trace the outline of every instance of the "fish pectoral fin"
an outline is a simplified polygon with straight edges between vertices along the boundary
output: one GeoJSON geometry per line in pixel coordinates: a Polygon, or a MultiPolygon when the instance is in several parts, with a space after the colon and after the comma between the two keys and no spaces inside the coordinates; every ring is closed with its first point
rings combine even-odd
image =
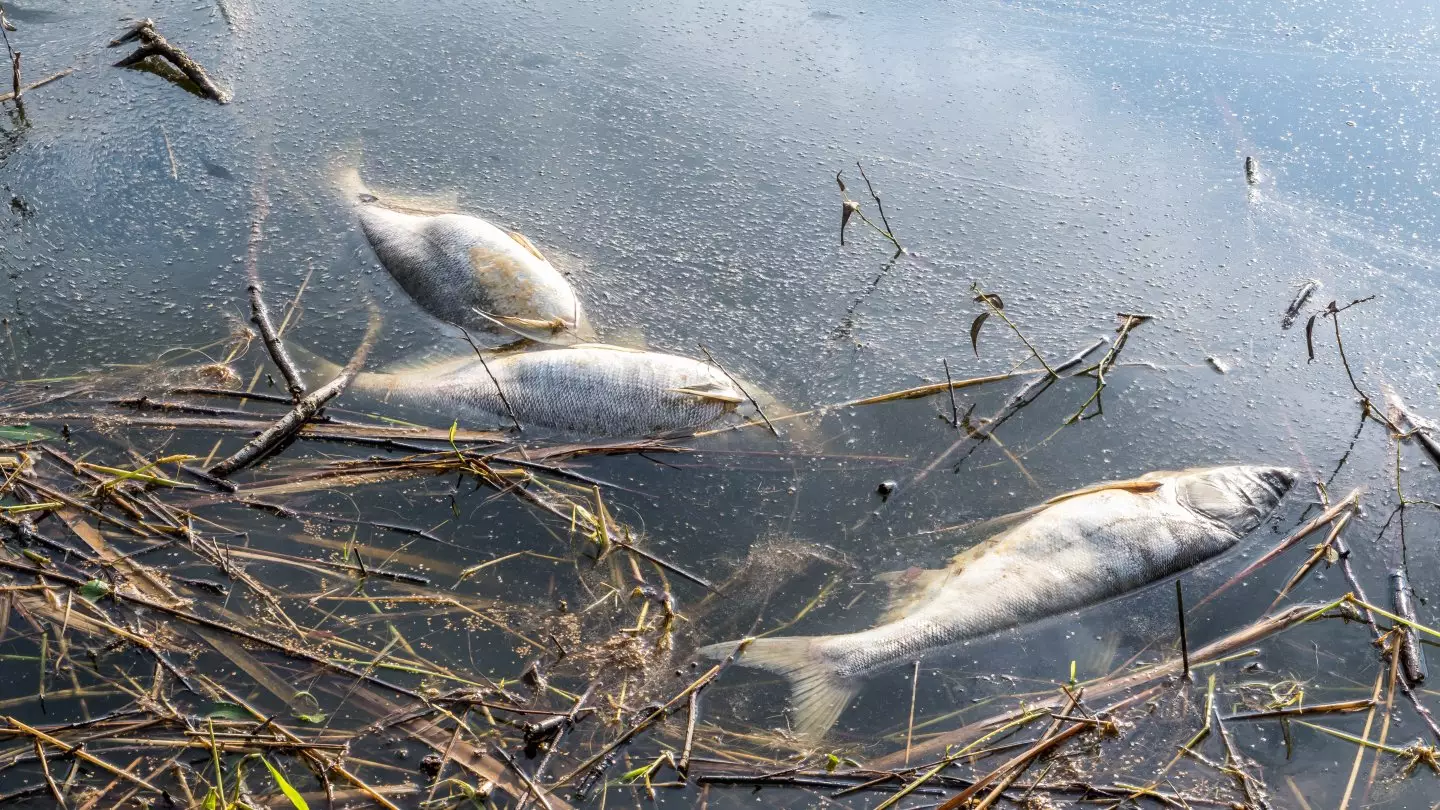
{"type": "Polygon", "coordinates": [[[1074,498],[1110,490],[1126,491],[1139,494],[1156,491],[1164,485],[1164,481],[1150,480],[1142,478],[1129,480],[1100,483],[1058,495],[1044,502],[1047,506],[1074,498]]]}
{"type": "MultiPolygon", "coordinates": [[[[782,675],[789,681],[792,691],[791,695],[793,726],[798,736],[811,741],[820,741],[835,723],[839,716],[858,692],[861,684],[856,680],[842,676],[836,671],[834,663],[823,655],[816,644],[831,638],[832,637],[783,637],[754,639],[744,648],[736,662],[742,666],[762,669],[782,675]]],[[[723,658],[736,651],[738,642],[727,642],[702,648],[698,653],[713,658],[723,658]]]]}
{"type": "Polygon", "coordinates": [[[553,334],[572,328],[570,323],[558,317],[545,320],[503,316],[491,316],[503,323],[516,329],[550,330],[553,334]]]}
{"type": "Polygon", "coordinates": [[[889,588],[889,596],[886,609],[877,622],[884,624],[903,618],[928,597],[931,589],[948,579],[950,572],[945,570],[923,569],[917,567],[899,571],[882,573],[875,576],[875,581],[885,583],[889,588]]]}
{"type": "Polygon", "coordinates": [[[558,317],[546,320],[524,318],[491,314],[473,306],[471,310],[487,321],[524,339],[542,343],[556,343],[567,344],[565,339],[557,339],[569,335],[573,341],[573,324],[558,317]]]}
{"type": "Polygon", "coordinates": [[[727,388],[706,384],[699,386],[673,388],[668,390],[674,393],[678,393],[696,397],[701,399],[720,402],[733,405],[739,404],[745,401],[744,397],[727,388]]]}
{"type": "Polygon", "coordinates": [[[528,238],[518,231],[507,231],[508,235],[516,242],[524,248],[535,257],[541,261],[549,264],[549,261],[528,238]]]}

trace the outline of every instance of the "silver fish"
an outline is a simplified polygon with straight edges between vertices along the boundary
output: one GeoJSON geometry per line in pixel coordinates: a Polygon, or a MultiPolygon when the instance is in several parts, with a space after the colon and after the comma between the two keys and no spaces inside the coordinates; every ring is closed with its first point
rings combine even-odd
{"type": "Polygon", "coordinates": [[[486,334],[526,338],[544,343],[566,344],[591,340],[595,336],[572,285],[523,234],[505,231],[481,218],[464,214],[406,211],[403,203],[378,196],[365,187],[356,171],[343,169],[337,182],[356,205],[362,228],[378,259],[400,286],[426,311],[443,321],[486,334]]]}
{"type": "Polygon", "coordinates": [[[746,391],[716,366],[681,356],[595,344],[582,344],[564,348],[487,354],[483,362],[473,355],[409,370],[358,374],[349,388],[456,418],[467,427],[508,426],[512,417],[525,428],[538,427],[599,437],[653,437],[690,432],[721,420],[748,402],[746,391]]]}
{"type": "MultiPolygon", "coordinates": [[[[892,602],[880,625],[862,632],[830,636],[760,638],[745,648],[737,663],[782,674],[791,682],[795,727],[800,735],[817,740],[831,727],[867,677],[950,646],[1043,619],[1085,608],[1160,581],[1228,550],[1269,515],[1295,482],[1294,472],[1279,467],[1231,466],[1174,472],[1154,472],[1134,480],[1093,486],[1057,497],[1024,514],[1024,521],[957,555],[947,568],[882,576],[892,587],[892,602]]],[[[719,659],[736,649],[737,641],[702,647],[700,654],[719,659]]]]}

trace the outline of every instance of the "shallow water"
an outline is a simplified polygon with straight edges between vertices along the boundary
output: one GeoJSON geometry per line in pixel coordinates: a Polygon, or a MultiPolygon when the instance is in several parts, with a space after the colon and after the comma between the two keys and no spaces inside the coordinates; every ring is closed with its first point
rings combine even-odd
{"type": "MultiPolygon", "coordinates": [[[[608,496],[618,517],[644,529],[651,550],[723,580],[758,539],[781,535],[827,546],[854,564],[837,592],[790,633],[859,630],[881,609],[871,573],[943,561],[958,540],[924,532],[1025,507],[1078,485],[1160,469],[1233,461],[1280,462],[1327,479],[1350,447],[1360,411],[1323,320],[1308,363],[1304,320],[1327,301],[1376,297],[1341,316],[1349,362],[1367,393],[1393,383],[1421,413],[1435,413],[1434,266],[1440,253],[1432,172],[1440,16],[1430,4],[1224,3],[694,3],[257,2],[113,3],[7,3],[28,78],[77,67],[0,122],[0,180],[11,199],[0,249],[0,377],[15,380],[68,376],[214,344],[247,315],[242,262],[258,187],[270,199],[259,263],[274,305],[303,293],[292,336],[320,352],[342,357],[361,338],[368,299],[385,315],[379,361],[469,349],[414,308],[379,267],[326,179],[335,160],[357,161],[378,188],[458,192],[461,206],[521,230],[571,272],[598,330],[610,341],[696,355],[702,342],[729,368],[799,410],[939,380],[1004,372],[1027,353],[993,320],[971,352],[972,281],[1004,298],[1008,312],[1053,363],[1113,330],[1117,311],[1155,315],[1133,335],[1103,397],[1104,415],[1056,431],[1090,394],[1083,380],[1060,385],[998,432],[1019,465],[989,444],[952,473],[949,463],[882,505],[874,489],[886,478],[907,482],[956,438],[945,397],[838,411],[820,421],[815,456],[783,454],[759,434],[713,438],[663,466],[635,456],[587,460],[585,472],[625,488],[608,496]],[[117,13],[154,18],[235,93],[228,107],[205,102],[149,73],[113,69],[117,13]],[[889,223],[913,255],[888,264],[889,244],[856,226],[839,246],[836,171],[873,215],[856,160],[881,190],[889,223]],[[1312,277],[1323,284],[1292,330],[1278,325],[1296,286],[1312,277]],[[1241,161],[1258,157],[1262,182],[1247,187],[1241,161]]],[[[1097,676],[1136,654],[1174,649],[1173,594],[1166,587],[922,663],[917,719],[1069,678],[1097,676]]],[[[455,570],[520,549],[555,555],[566,549],[523,508],[439,479],[313,498],[306,506],[437,528],[455,570]]],[[[1366,512],[1346,533],[1367,592],[1384,602],[1387,571],[1402,561],[1397,526],[1380,535],[1395,501],[1395,449],[1374,423],[1362,432],[1329,491],[1369,486],[1366,512]]],[[[1362,627],[1325,623],[1264,645],[1263,667],[1311,683],[1315,703],[1368,695],[1379,666],[1362,627]]],[[[1235,730],[1284,807],[1296,796],[1339,802],[1355,746],[1297,728],[1290,759],[1273,725],[1235,730]]],[[[1262,613],[1302,557],[1298,550],[1190,617],[1192,644],[1215,638],[1262,613]]],[[[875,681],[841,721],[840,739],[854,744],[906,727],[911,677],[904,671],[875,681]]],[[[704,643],[788,620],[821,588],[826,573],[814,568],[773,601],[686,629],[704,643]]],[[[779,693],[740,671],[727,675],[711,700],[722,722],[781,726],[779,693]]],[[[1207,593],[1297,522],[1314,490],[1301,485],[1282,513],[1235,553],[1184,577],[1187,594],[1207,593]]],[[[1411,580],[1422,600],[1436,591],[1434,517],[1417,506],[1404,519],[1411,580]]],[[[526,660],[495,634],[476,633],[452,659],[493,677],[517,673],[526,660]]],[[[578,598],[564,568],[523,560],[475,593],[532,585],[553,598],[578,598]]],[[[1401,808],[1427,804],[1430,775],[1376,785],[1368,802],[1401,808]]],[[[1435,470],[1409,445],[1400,452],[1408,497],[1435,497],[1435,470]]],[[[1347,589],[1335,569],[1305,581],[1295,598],[1330,600],[1347,589]]],[[[959,399],[981,416],[1002,406],[1010,383],[959,399]]],[[[1423,730],[1398,700],[1391,740],[1410,741],[1423,730]]],[[[285,545],[281,528],[257,522],[256,544],[285,545]]],[[[182,446],[161,435],[138,442],[142,454],[182,446]]],[[[1222,686],[1247,680],[1238,663],[1220,668],[1222,686]]],[[[767,791],[761,800],[805,805],[807,796],[767,791]]],[[[749,800],[749,793],[711,791],[710,802],[749,800]]],[[[1359,734],[1363,714],[1328,723],[1359,734]]],[[[690,791],[661,794],[678,805],[698,801],[690,791]]]]}

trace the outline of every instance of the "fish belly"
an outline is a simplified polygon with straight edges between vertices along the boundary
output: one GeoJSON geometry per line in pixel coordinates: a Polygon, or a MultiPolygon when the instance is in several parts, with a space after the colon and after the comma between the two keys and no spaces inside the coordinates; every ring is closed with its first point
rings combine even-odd
{"type": "Polygon", "coordinates": [[[444,321],[487,333],[505,330],[492,320],[474,311],[478,309],[493,318],[575,322],[580,313],[578,303],[567,280],[551,266],[534,257],[505,232],[478,218],[463,215],[413,216],[376,207],[361,208],[361,225],[378,258],[399,285],[427,312],[444,321]]]}

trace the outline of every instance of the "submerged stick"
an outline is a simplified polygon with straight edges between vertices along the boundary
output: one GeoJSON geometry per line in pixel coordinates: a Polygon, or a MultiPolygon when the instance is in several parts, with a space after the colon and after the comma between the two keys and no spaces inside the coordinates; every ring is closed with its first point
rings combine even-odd
{"type": "Polygon", "coordinates": [[[252,313],[252,321],[259,331],[266,348],[284,378],[293,403],[299,403],[306,395],[306,387],[275,326],[264,298],[258,270],[258,253],[263,234],[263,225],[269,211],[269,201],[263,175],[254,192],[255,213],[251,225],[245,264],[248,281],[248,291],[252,313]]]}
{"type": "Polygon", "coordinates": [[[206,473],[218,478],[224,478],[255,463],[290,441],[307,422],[327,403],[345,390],[367,360],[380,326],[379,314],[372,311],[366,333],[350,360],[335,379],[301,399],[292,410],[229,457],[212,466],[206,473]]]}
{"type": "Polygon", "coordinates": [[[1181,580],[1177,578],[1175,583],[1182,663],[1182,676],[1187,682],[1191,678],[1187,631],[1187,626],[1184,603],[1183,588],[1181,580]]]}
{"type": "MultiPolygon", "coordinates": [[[[1428,674],[1428,666],[1416,633],[1408,627],[1401,625],[1395,628],[1401,634],[1400,657],[1407,678],[1413,684],[1417,684],[1425,680],[1428,674]]],[[[1416,622],[1416,615],[1411,597],[1411,590],[1406,576],[1402,569],[1390,573],[1392,604],[1396,614],[1411,622],[1416,622]]]]}
{"type": "Polygon", "coordinates": [[[1440,443],[1432,436],[1433,425],[1426,420],[1419,418],[1409,409],[1396,391],[1388,385],[1382,385],[1382,393],[1386,401],[1389,421],[1404,432],[1396,435],[1397,441],[1414,437],[1436,468],[1440,470],[1440,443]]]}
{"type": "Polygon", "coordinates": [[[74,72],[73,66],[60,71],[21,88],[17,92],[13,91],[8,93],[0,94],[0,102],[19,100],[22,94],[46,85],[62,78],[74,72]]]}

